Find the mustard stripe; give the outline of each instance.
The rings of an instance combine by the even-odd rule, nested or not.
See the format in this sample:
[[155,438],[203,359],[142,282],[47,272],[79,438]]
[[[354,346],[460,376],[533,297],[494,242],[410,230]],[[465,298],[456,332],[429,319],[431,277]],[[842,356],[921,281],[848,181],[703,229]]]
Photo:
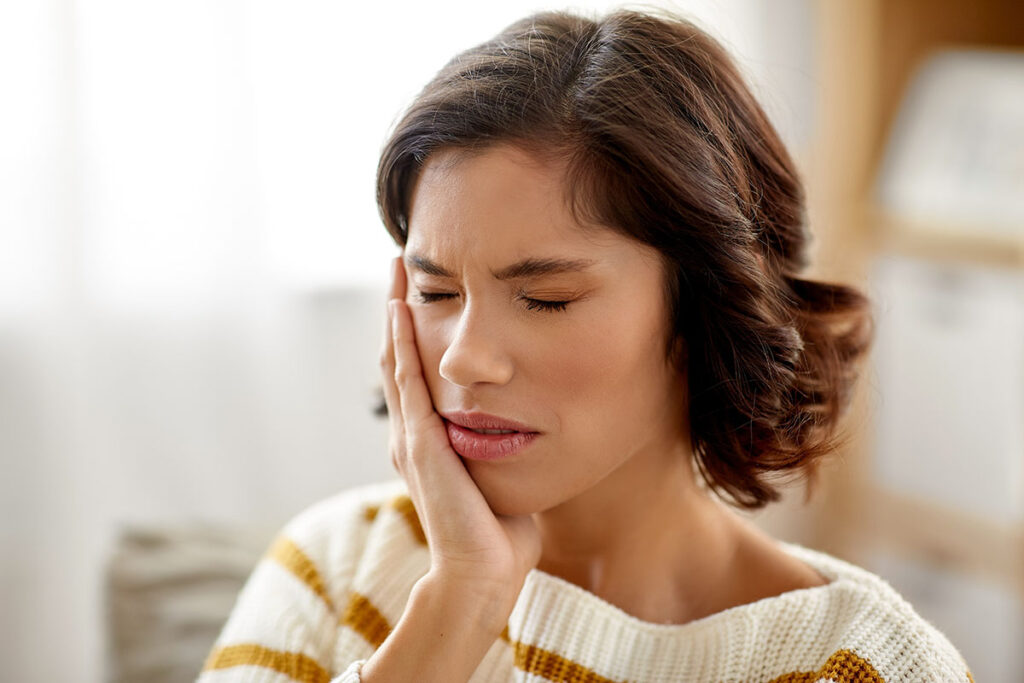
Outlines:
[[380,646],[389,635],[392,629],[387,620],[382,614],[370,601],[367,597],[351,590],[348,603],[341,618],[341,624],[350,627],[376,648]]
[[379,511],[379,505],[369,505],[364,508],[364,519],[369,522],[374,521]]
[[336,613],[319,572],[314,564],[309,558],[294,542],[283,536],[279,536],[268,552],[268,556],[294,575],[312,591],[324,601],[332,614]]
[[860,683],[886,683],[868,659],[860,657],[851,651],[846,649],[834,652],[822,667],[817,672],[795,672],[783,675],[771,680],[769,683],[811,683],[822,678],[830,679],[836,681],[856,681]]
[[514,649],[514,665],[526,673],[541,676],[557,683],[615,683],[610,679],[606,678],[583,666],[554,653],[535,646],[526,644],[517,641],[513,643]]
[[410,497],[406,494],[402,494],[397,496],[390,501],[390,506],[400,512],[405,518],[417,541],[422,545],[427,545],[427,540],[423,529]]
[[971,683],[975,683],[974,680],[974,679],[970,671],[968,669],[967,673],[967,677],[969,682]]
[[202,671],[225,669],[240,666],[258,666],[276,671],[302,683],[329,683],[331,675],[313,659],[301,653],[277,651],[254,644],[240,644],[215,649],[209,656]]

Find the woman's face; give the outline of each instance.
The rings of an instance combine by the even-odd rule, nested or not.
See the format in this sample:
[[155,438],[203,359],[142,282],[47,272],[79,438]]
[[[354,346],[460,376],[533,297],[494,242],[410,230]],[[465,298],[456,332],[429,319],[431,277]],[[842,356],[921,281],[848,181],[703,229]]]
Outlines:
[[[526,449],[499,461],[462,460],[496,514],[525,514],[543,511],[585,492],[632,458],[659,458],[685,438],[685,379],[665,362],[664,342],[668,322],[662,284],[663,271],[657,250],[601,227],[580,228],[564,203],[560,165],[540,162],[517,148],[500,144],[474,156],[447,149],[430,156],[414,189],[409,220],[409,237],[404,253],[408,282],[407,301],[411,307],[424,375],[437,412],[483,412],[524,423],[541,434]],[[525,259],[574,261],[583,264],[579,269],[501,280],[493,275]],[[420,264],[429,261],[451,275],[429,274]],[[569,302],[550,310],[530,301]]]

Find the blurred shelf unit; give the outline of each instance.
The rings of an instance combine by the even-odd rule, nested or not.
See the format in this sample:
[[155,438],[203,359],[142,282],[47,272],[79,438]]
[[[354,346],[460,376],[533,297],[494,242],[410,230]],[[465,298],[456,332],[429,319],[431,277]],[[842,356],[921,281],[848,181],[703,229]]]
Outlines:
[[996,521],[982,516],[965,513],[927,499],[896,493],[876,486],[867,494],[871,504],[866,506],[864,523],[871,529],[884,529],[873,545],[894,555],[915,559],[926,565],[974,577],[1000,587],[1008,595],[1016,595],[1024,602],[1024,525]]
[[984,230],[981,226],[959,223],[926,222],[900,216],[877,205],[871,205],[863,210],[871,231],[869,237],[872,254],[893,254],[945,264],[970,264],[997,268],[1024,269],[1024,222],[1020,235],[999,234]]
[[[941,0],[818,0],[815,4],[820,35],[821,83],[841,85],[825,91],[819,108],[820,148],[812,190],[818,193],[817,214],[832,232],[822,235],[822,253],[839,264],[834,270],[853,269],[867,282],[876,263],[893,257],[937,268],[1006,272],[1024,284],[1024,2]],[[864,563],[873,552],[882,548],[926,565],[951,569],[1004,587],[1024,604],[1024,513],[993,516],[943,498],[884,484],[876,462],[876,417],[910,394],[882,397],[881,405],[868,408],[869,419],[853,421],[859,433],[844,466],[833,475],[831,513],[820,531],[821,545]],[[1010,506],[1019,511],[1024,493],[1024,445],[1001,455],[1010,477],[1021,477],[1006,488],[1019,492]],[[1010,356],[1019,333],[1020,368],[1024,365],[1024,297],[1000,348]],[[879,386],[862,387],[866,406],[888,390],[884,370],[879,370]],[[1005,383],[1024,395],[1024,373],[1017,377],[1013,366]],[[940,434],[946,425],[934,414],[919,423]],[[1024,410],[1005,413],[1024,434]],[[937,382],[930,390],[956,393],[958,387]],[[986,320],[992,330],[1000,323],[993,307]],[[889,420],[889,429],[900,426],[905,413]],[[1000,300],[1007,312],[1015,309],[1010,296]],[[863,250],[865,260],[849,266],[848,262]],[[1014,445],[1018,430],[999,443]],[[915,348],[900,348],[898,352],[911,358]],[[928,469],[915,473],[919,478],[932,476]],[[985,415],[988,406],[976,406],[978,415]],[[975,482],[967,478],[960,485],[973,488]]]
[[859,492],[856,521],[862,546],[883,546],[933,566],[960,571],[1001,585],[1024,606],[1024,268],[995,267],[978,257],[980,246],[969,260],[940,238],[928,248],[943,253],[942,261],[883,250],[876,255],[871,286],[878,326],[870,374],[877,388],[874,412],[870,421],[870,449]]

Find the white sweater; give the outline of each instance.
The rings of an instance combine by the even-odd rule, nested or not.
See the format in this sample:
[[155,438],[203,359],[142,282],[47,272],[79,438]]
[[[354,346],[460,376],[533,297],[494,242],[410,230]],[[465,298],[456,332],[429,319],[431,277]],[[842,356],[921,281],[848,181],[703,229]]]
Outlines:
[[[679,682],[821,683],[972,682],[966,663],[949,641],[879,576],[830,555],[778,540],[780,547],[831,579],[827,585],[795,590],[728,609],[679,626],[641,621],[575,584],[536,569],[530,571],[502,635],[494,642],[470,680],[474,683],[519,681],[532,683]],[[307,509],[289,522],[250,576],[199,677],[198,683],[284,683],[291,681],[326,683],[358,683],[360,666],[385,639],[402,614],[415,582],[426,573],[431,563],[423,532],[402,479],[346,490]]]

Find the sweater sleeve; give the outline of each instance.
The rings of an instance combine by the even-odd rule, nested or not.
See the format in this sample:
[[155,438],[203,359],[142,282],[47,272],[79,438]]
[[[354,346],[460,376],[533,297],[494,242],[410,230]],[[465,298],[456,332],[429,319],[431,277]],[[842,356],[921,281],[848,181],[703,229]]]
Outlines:
[[[346,491],[310,507],[291,520],[278,534],[247,580],[198,677],[197,683],[358,683],[361,660],[340,663],[335,660],[335,646],[339,630],[339,610],[347,593],[364,547],[369,525],[365,517],[366,504],[374,499],[375,489],[373,485]],[[344,671],[332,681],[332,669]]]
[[344,671],[337,677],[330,682],[332,683],[361,683],[360,675],[362,666],[366,660],[358,660],[354,662]]

